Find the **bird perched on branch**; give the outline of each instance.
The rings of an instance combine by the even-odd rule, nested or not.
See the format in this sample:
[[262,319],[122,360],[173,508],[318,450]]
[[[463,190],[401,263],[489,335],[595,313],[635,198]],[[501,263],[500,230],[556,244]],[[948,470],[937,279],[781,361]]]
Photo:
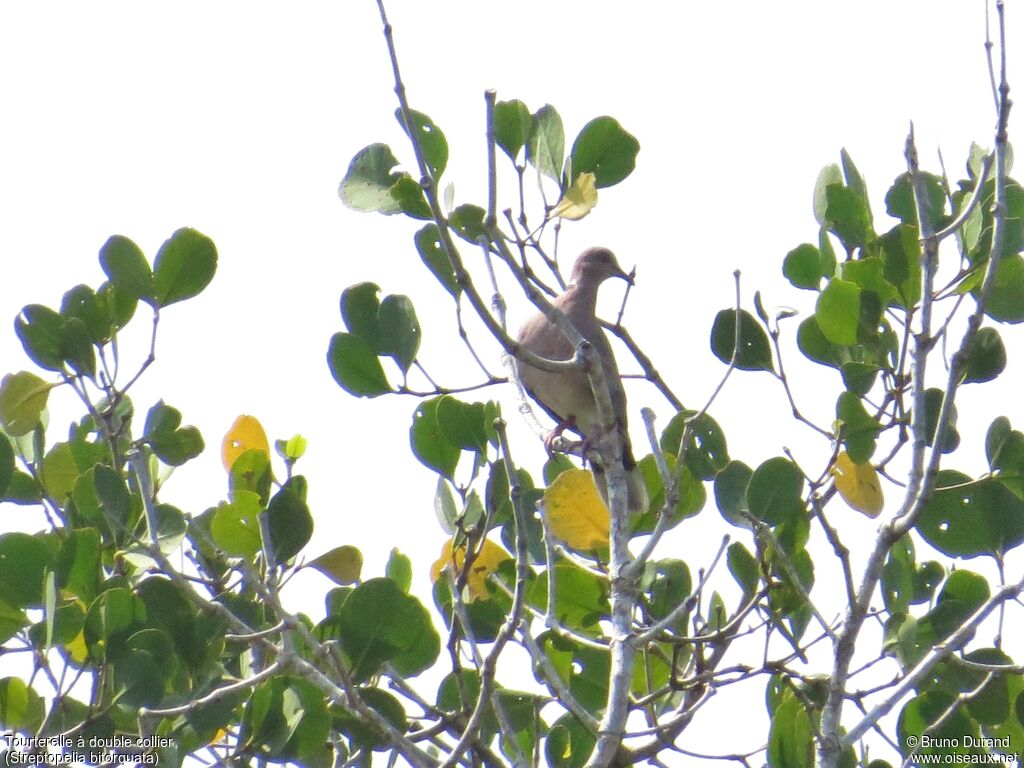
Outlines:
[[[580,335],[589,342],[600,358],[614,413],[614,422],[623,451],[622,460],[628,477],[628,507],[631,513],[646,512],[647,500],[645,487],[633,457],[627,429],[626,397],[611,346],[596,316],[596,303],[599,286],[608,278],[618,277],[633,285],[633,278],[620,267],[613,253],[608,248],[594,247],[584,251],[576,260],[568,287],[553,302],[565,315]],[[516,366],[519,378],[527,393],[559,423],[548,442],[568,428],[583,436],[584,453],[604,435],[604,427],[599,417],[592,388],[587,373],[580,371],[561,373],[545,371],[518,360]],[[530,352],[550,360],[571,360],[575,351],[573,345],[562,331],[541,312],[524,323],[518,340]],[[607,503],[607,489],[602,465],[591,461],[600,494]]]

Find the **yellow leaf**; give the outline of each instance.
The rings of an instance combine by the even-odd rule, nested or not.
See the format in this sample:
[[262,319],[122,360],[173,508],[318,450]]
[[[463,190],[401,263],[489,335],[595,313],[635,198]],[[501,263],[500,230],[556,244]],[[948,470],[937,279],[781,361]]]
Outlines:
[[548,522],[553,536],[573,549],[584,551],[605,548],[609,543],[610,514],[607,507],[600,497],[592,473],[582,469],[570,469],[559,475],[544,492],[544,501]]
[[[486,585],[487,578],[504,562],[513,558],[504,548],[486,538],[479,554],[472,564],[467,583],[470,599],[488,598],[490,594]],[[453,538],[444,543],[441,556],[431,567],[431,581],[436,584],[443,576],[444,569],[451,563],[456,574],[460,573],[465,561],[465,546],[460,546],[453,549]]]
[[595,174],[591,172],[584,172],[579,175],[550,213],[549,218],[559,217],[571,220],[579,220],[586,216],[597,203],[598,197]]
[[269,443],[265,432],[261,424],[255,417],[247,415],[240,415],[235,421],[223,439],[222,448],[222,459],[225,470],[230,472],[232,466],[240,455],[248,450],[261,450],[269,456]]
[[835,463],[830,472],[835,479],[836,489],[850,507],[872,518],[878,517],[884,506],[884,497],[878,476],[871,463],[855,464],[844,450],[837,457]]
[[311,561],[310,565],[339,584],[346,585],[355,583],[359,580],[363,563],[363,557],[359,549],[350,545],[342,545],[331,550]]
[[79,665],[83,665],[89,657],[89,651],[84,636],[84,631],[80,631],[74,638],[63,646],[65,651],[74,663]]

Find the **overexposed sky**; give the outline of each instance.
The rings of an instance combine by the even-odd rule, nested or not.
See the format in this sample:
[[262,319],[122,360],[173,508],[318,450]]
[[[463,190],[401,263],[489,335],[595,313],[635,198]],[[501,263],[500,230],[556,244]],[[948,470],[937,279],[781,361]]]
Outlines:
[[[342,542],[360,545],[367,559],[366,576],[379,575],[392,545],[412,555],[421,577],[444,540],[431,508],[435,477],[407,451],[413,398],[354,399],[335,386],[324,361],[328,340],[342,326],[337,301],[344,287],[367,279],[413,298],[424,328],[423,359],[435,376],[452,385],[476,380],[450,329],[450,301],[422,267],[411,243],[415,221],[350,212],[335,192],[353,154],[368,143],[386,141],[409,169],[412,157],[395,120],[391,75],[375,3],[365,0],[338,2],[28,3],[0,5],[0,374],[30,367],[11,328],[16,313],[28,302],[58,306],[62,292],[76,284],[102,282],[96,252],[110,234],[129,235],[151,256],[176,228],[191,225],[213,238],[221,254],[217,277],[201,298],[168,308],[162,317],[156,363],[133,396],[140,415],[162,397],[204,432],[208,451],[175,475],[162,499],[195,514],[223,499],[227,487],[219,457],[219,439],[239,412],[260,417],[272,439],[302,432],[311,444],[298,469],[308,475],[317,532],[310,554]],[[951,176],[959,179],[971,140],[990,147],[994,113],[984,56],[983,0],[905,0],[640,4],[391,0],[389,11],[412,105],[431,116],[448,136],[457,202],[484,202],[483,90],[561,111],[568,145],[586,120],[612,114],[641,141],[637,170],[625,183],[604,191],[593,214],[562,229],[563,259],[594,243],[609,245],[639,273],[626,318],[634,335],[687,404],[701,406],[723,370],[707,349],[713,313],[733,303],[732,270],[742,269],[745,304],[759,288],[768,308],[789,304],[811,312],[813,295],[792,289],[781,275],[781,259],[791,247],[817,237],[810,199],[817,172],[846,146],[867,179],[880,229],[886,228],[882,198],[893,178],[904,170],[903,141],[913,118],[923,165],[935,171],[940,147]],[[823,451],[788,419],[783,392],[762,373],[736,376],[713,411],[730,435],[731,453],[753,466],[783,449]],[[1000,412],[1024,423],[1009,381],[1020,381],[1021,361],[1011,353],[1008,371],[988,388],[978,417],[960,419],[967,453],[958,466],[982,470],[980,433]],[[834,384],[835,374],[796,361],[791,364],[812,377],[795,385],[811,416],[828,425],[835,400],[815,400],[820,381]],[[630,387],[631,408],[652,405],[664,425],[672,413],[652,388]],[[678,545],[722,532],[712,503]],[[516,458],[539,474],[543,449],[523,430]],[[1011,86],[1020,56],[1022,21],[1010,4]],[[57,417],[75,404],[58,390],[52,394],[54,441],[64,429]],[[502,400],[510,421],[518,420],[511,386],[479,395]],[[876,525],[850,512],[848,536],[870,535]],[[2,510],[12,527],[39,527],[24,510]],[[497,347],[484,341],[479,348],[493,370],[501,369]],[[512,324],[524,319],[525,302],[510,294]],[[312,573],[304,583],[325,589],[328,583]],[[145,335],[135,338],[137,359],[145,355]]]

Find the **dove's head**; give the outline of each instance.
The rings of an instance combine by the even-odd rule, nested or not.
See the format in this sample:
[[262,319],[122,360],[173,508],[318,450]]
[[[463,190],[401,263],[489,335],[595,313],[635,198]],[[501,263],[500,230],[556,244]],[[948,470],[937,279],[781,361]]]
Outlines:
[[614,277],[623,279],[632,285],[634,281],[632,276],[624,271],[619,265],[612,251],[603,247],[591,247],[581,253],[574,265],[570,282],[580,285],[598,286],[606,279]]

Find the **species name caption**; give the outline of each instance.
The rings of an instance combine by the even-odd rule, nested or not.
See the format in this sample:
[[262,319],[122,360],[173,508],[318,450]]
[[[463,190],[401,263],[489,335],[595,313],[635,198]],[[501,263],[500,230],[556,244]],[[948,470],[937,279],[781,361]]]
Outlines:
[[107,737],[78,735],[74,736],[32,737],[10,732],[0,734],[0,765],[6,766],[25,765],[67,765],[84,764],[92,766],[115,765],[158,765],[160,755],[154,750],[171,746],[174,742],[171,738],[160,736],[139,737],[123,735],[115,735]]

